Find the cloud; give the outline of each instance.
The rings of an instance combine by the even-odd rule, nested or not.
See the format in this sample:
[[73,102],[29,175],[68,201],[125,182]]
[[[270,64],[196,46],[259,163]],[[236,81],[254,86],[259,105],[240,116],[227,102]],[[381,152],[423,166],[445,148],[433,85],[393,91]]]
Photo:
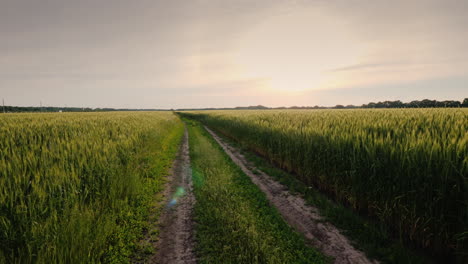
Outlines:
[[379,68],[391,65],[398,65],[402,63],[368,63],[366,64],[357,64],[344,67],[336,68],[330,70],[330,72],[331,72],[352,71],[366,69],[372,69]]
[[[364,91],[359,87],[384,87],[391,96],[391,87],[412,83],[430,83],[437,79],[446,80],[447,86],[458,87],[458,83],[451,81],[468,75],[468,36],[465,32],[468,25],[468,2],[449,0],[380,1],[370,0],[291,1],[271,0],[196,0],[192,1],[122,0],[41,0],[5,0],[0,2],[0,95],[12,104],[23,105],[35,104],[42,99],[52,105],[80,105],[98,107],[150,107],[157,105],[170,108],[198,106],[260,104],[293,105],[310,102],[320,104],[321,95],[324,103],[331,98],[322,93],[305,96],[297,91],[288,91],[288,85],[320,90],[344,88],[354,91],[370,102],[375,94]],[[275,83],[286,88],[281,91],[269,87]],[[441,88],[429,85],[434,91]]]

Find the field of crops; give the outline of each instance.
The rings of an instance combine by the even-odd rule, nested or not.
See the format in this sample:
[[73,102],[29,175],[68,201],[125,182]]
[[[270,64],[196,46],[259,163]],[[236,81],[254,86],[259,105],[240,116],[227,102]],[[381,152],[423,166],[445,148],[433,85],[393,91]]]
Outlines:
[[383,226],[388,226],[395,236],[414,245],[442,254],[454,254],[462,258],[468,253],[468,109],[425,109],[355,110],[222,111],[189,112],[184,115],[201,121],[213,129],[242,143],[284,169],[294,173],[298,179],[327,193],[337,201],[377,220]]
[[134,249],[134,243],[141,234],[154,193],[162,188],[165,174],[175,156],[183,131],[183,123],[171,112],[135,112],[137,113],[9,114],[0,116],[0,263],[70,263],[125,262]]
[[[468,109],[394,109],[360,110],[254,110],[181,112],[180,116],[187,123],[190,144],[191,170],[189,177],[194,177],[194,193],[197,201],[194,207],[196,245],[195,249],[199,263],[240,261],[247,263],[252,260],[271,263],[296,262],[328,262],[327,257],[307,246],[303,239],[284,221],[262,192],[229,158],[195,119],[264,157],[271,163],[289,172],[299,185],[313,187],[342,205],[351,208],[366,218],[362,224],[373,223],[395,239],[462,263],[468,256]],[[157,223],[156,203],[161,209],[165,203],[156,200],[167,188],[165,177],[176,156],[185,126],[176,114],[168,112],[117,112],[103,113],[0,114],[0,263],[128,263],[139,246],[138,242],[150,220]],[[390,263],[404,261],[404,256],[395,261],[391,252],[383,257]],[[335,220],[352,219],[339,215]],[[156,237],[159,230],[152,230]]]

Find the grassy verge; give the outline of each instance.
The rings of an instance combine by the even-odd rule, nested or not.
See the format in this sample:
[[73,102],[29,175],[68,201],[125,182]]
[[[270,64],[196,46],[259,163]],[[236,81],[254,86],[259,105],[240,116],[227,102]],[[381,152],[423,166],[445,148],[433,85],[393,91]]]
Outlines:
[[197,199],[195,210],[197,253],[200,263],[325,263],[329,260],[315,250],[306,246],[303,238],[292,230],[282,219],[279,213],[270,206],[265,195],[251,181],[230,159],[198,123],[191,121],[187,121],[190,135],[190,152],[194,183],[194,193]]
[[220,133],[218,133],[225,141],[239,149],[246,158],[256,166],[256,169],[260,170],[271,176],[284,185],[293,193],[298,193],[302,195],[308,204],[319,208],[321,215],[344,232],[353,242],[356,247],[363,251],[371,258],[377,259],[382,263],[434,263],[434,261],[422,255],[423,254],[407,248],[399,241],[392,240],[387,228],[376,223],[357,214],[350,209],[336,203],[330,200],[324,195],[313,188],[310,188],[301,182],[293,175],[280,169],[273,165],[264,158],[251,151],[249,147],[231,139]]
[[154,239],[159,235],[159,231],[155,225],[157,222],[163,206],[162,202],[164,198],[161,194],[167,181],[166,176],[177,154],[178,150],[184,131],[183,125],[181,123],[177,128],[172,130],[164,139],[154,134],[149,136],[142,147],[127,168],[128,172],[140,175],[141,180],[140,193],[133,201],[130,201],[120,208],[116,222],[119,223],[118,230],[112,234],[109,240],[109,247],[104,258],[104,263],[127,263],[130,257],[136,260],[144,260],[148,255],[154,254],[152,245],[145,243],[138,243],[143,231],[151,230],[150,236]]

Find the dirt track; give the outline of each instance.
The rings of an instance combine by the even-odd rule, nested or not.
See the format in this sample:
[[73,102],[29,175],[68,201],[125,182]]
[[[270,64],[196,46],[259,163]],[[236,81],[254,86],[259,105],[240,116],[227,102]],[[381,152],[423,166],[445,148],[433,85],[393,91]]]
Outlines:
[[173,165],[170,179],[170,184],[166,190],[166,205],[160,219],[161,231],[159,239],[156,243],[157,253],[150,259],[149,263],[159,263],[163,264],[170,263],[196,263],[196,257],[194,253],[194,239],[192,214],[195,198],[193,194],[190,163],[188,139],[188,133],[186,129],[184,136],[178,155]]
[[317,248],[325,254],[334,258],[334,263],[377,263],[377,261],[371,261],[366,257],[364,253],[354,248],[346,237],[340,233],[338,229],[329,223],[323,221],[323,219],[319,214],[318,209],[306,204],[303,198],[299,196],[290,194],[286,187],[275,181],[271,177],[260,171],[256,175],[252,171],[253,165],[249,163],[239,151],[226,143],[209,128],[205,127],[206,129],[221,146],[230,157],[252,180],[266,195],[271,204],[276,207],[281,214],[285,221],[302,234],[313,247]]

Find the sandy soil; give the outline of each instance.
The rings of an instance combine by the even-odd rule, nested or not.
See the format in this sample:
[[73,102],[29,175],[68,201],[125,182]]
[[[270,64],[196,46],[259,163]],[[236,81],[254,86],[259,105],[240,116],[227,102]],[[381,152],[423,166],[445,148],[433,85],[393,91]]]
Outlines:
[[286,187],[272,179],[273,178],[257,169],[257,175],[252,172],[254,166],[249,162],[245,158],[239,151],[225,142],[211,130],[205,126],[206,129],[221,146],[224,150],[231,158],[252,180],[266,195],[271,204],[276,207],[281,214],[285,221],[303,235],[312,246],[318,249],[326,255],[335,258],[334,263],[379,263],[376,261],[370,261],[364,253],[354,248],[346,237],[340,233],[338,229],[331,224],[324,221],[320,215],[317,208],[307,205],[304,199],[300,196],[289,193]]
[[194,243],[193,220],[192,215],[195,198],[193,194],[190,163],[188,139],[188,133],[186,129],[184,136],[178,155],[172,167],[172,171],[168,188],[166,188],[166,205],[160,219],[160,234],[159,239],[155,244],[157,251],[155,255],[151,257],[149,263],[196,263],[196,257],[194,253]]

